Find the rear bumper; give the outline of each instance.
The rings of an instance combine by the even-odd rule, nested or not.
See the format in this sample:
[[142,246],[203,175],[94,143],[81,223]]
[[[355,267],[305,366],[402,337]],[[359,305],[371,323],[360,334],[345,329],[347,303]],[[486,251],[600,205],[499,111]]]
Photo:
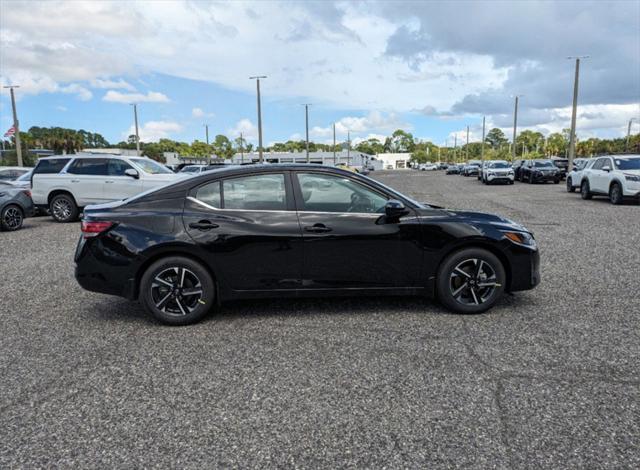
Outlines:
[[[122,263],[123,260],[107,259],[100,253],[105,253],[104,249],[96,250],[81,236],[76,249],[75,258],[75,277],[80,286],[89,291],[118,296],[132,300],[136,299],[136,285],[132,267],[129,263]],[[98,240],[90,240],[93,242]]]

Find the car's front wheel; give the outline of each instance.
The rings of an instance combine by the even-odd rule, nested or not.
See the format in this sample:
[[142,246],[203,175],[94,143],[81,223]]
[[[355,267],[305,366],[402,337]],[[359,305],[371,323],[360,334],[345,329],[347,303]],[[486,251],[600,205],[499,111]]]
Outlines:
[[575,191],[572,181],[570,177],[569,176],[566,180],[566,188],[567,192],[572,193]]
[[623,203],[623,196],[622,189],[619,183],[614,183],[611,187],[609,193],[609,198],[611,203],[615,205],[619,205]]
[[139,299],[146,310],[163,323],[176,326],[195,323],[208,313],[215,301],[215,291],[213,279],[207,270],[199,263],[189,258],[178,256],[172,256],[156,261],[146,270],[141,279]]
[[67,194],[60,194],[53,197],[50,203],[49,209],[52,217],[58,222],[65,223],[74,221],[78,218],[79,210],[73,198]]
[[19,206],[14,204],[10,204],[5,207],[0,214],[0,229],[7,231],[14,231],[19,229],[23,226],[24,214],[22,210]]
[[582,182],[581,187],[581,196],[583,200],[587,200],[592,199],[592,194],[590,191],[590,186],[588,180],[586,180]]
[[438,272],[437,285],[437,294],[440,301],[445,307],[457,313],[472,314],[481,313],[492,307],[501,297],[504,291],[506,283],[506,276],[504,267],[498,258],[489,251],[479,248],[468,248],[454,253],[444,260]]

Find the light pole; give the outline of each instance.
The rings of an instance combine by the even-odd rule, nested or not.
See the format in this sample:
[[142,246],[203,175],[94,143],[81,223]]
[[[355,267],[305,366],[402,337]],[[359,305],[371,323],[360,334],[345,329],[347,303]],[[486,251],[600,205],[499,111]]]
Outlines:
[[243,138],[243,134],[241,131],[240,136],[240,145],[241,161],[242,165],[244,162],[244,155],[243,151],[244,143]]
[[333,123],[333,159],[334,167],[336,164],[336,130],[335,123]]
[[454,136],[454,160],[457,164],[458,163],[457,152],[457,133],[455,133]]
[[468,162],[469,143],[469,126],[467,126],[466,129],[466,140],[465,153],[465,157]]
[[348,130],[347,150],[347,166],[350,166],[350,151],[351,147],[350,134],[350,130]]
[[258,126],[258,142],[259,160],[260,164],[264,162],[263,155],[263,150],[262,127],[261,109],[260,86],[260,79],[264,79],[268,76],[253,76],[249,79],[255,79],[257,87],[257,104]]
[[571,57],[571,56],[566,59],[571,59],[575,58],[575,74],[574,81],[573,100],[571,124],[568,158],[568,167],[569,169],[573,168],[573,160],[575,157],[576,137],[575,133],[576,129],[577,105],[578,98],[579,76],[580,59],[587,58],[590,56]]
[[482,133],[481,153],[481,161],[484,162],[484,155],[485,137],[485,122],[486,118],[487,117],[483,116]]
[[[208,147],[209,145],[209,137],[208,124],[204,124],[203,126],[205,127],[205,131],[206,143]],[[209,154],[209,158],[208,161],[210,165],[211,163],[211,154]],[[209,149],[206,150],[209,151]]]
[[524,95],[515,95],[514,119],[513,132],[513,140],[511,148],[512,150],[512,162],[515,162],[516,158],[516,146],[517,124],[517,120],[518,108],[519,98],[523,96]]
[[18,166],[22,167],[23,165],[22,153],[20,137],[19,132],[19,122],[17,116],[16,106],[15,101],[14,88],[19,88],[19,86],[14,85],[12,86],[4,86],[4,88],[10,88],[10,93],[11,99],[14,124],[14,136],[16,149],[17,161]]
[[135,131],[136,139],[136,144],[137,156],[140,156],[140,145],[139,130],[138,125],[137,108],[137,104],[133,103],[131,105],[133,106],[134,114]]
[[305,119],[306,141],[306,163],[310,163],[309,150],[309,129],[308,120],[309,122],[308,108],[311,104],[310,103],[306,103],[305,105],[304,103],[305,109]]
[[626,141],[625,150],[627,152],[629,152],[629,148],[631,131],[632,123],[635,119],[636,118],[631,118],[629,121],[628,125],[628,129]]

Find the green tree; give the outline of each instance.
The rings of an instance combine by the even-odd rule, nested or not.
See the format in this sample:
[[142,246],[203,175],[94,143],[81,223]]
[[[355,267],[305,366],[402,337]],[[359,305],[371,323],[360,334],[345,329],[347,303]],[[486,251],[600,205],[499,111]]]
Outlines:
[[399,130],[394,131],[391,137],[387,138],[385,142],[385,150],[388,148],[390,152],[396,153],[413,152],[415,147],[415,143],[414,138],[412,134],[401,129],[397,129]]
[[230,140],[224,135],[216,135],[216,136],[212,145],[213,147],[213,151],[218,158],[227,159],[232,158],[235,152],[232,144]]
[[[370,138],[366,140],[359,143],[355,148],[356,151],[373,155],[384,152],[384,145],[379,139],[375,138]],[[332,146],[327,150],[332,152]]]
[[503,145],[508,142],[508,140],[502,130],[498,128],[492,128],[487,134],[484,141],[494,149],[499,149]]

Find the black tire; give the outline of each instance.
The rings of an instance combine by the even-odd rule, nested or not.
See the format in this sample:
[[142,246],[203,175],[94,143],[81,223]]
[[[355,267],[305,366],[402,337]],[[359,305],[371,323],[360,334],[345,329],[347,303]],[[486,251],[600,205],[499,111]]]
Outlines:
[[[506,276],[504,267],[498,258],[490,252],[481,248],[467,248],[453,253],[445,259],[438,270],[436,287],[439,301],[448,309],[456,313],[469,314],[479,314],[489,309],[502,297],[506,283]],[[490,287],[482,286],[482,276],[486,282],[492,282],[496,285]],[[480,265],[481,270],[480,276],[476,276],[474,271]],[[468,278],[457,273],[462,271],[467,272],[467,268],[469,272]],[[468,285],[472,283],[473,287]]]
[[615,205],[619,205],[623,204],[624,199],[622,189],[619,183],[616,182],[611,185],[609,193],[609,198],[611,203]]
[[554,178],[554,179],[553,183],[555,184],[559,184],[560,182],[560,178]]
[[574,189],[572,181],[570,177],[569,176],[566,180],[566,189],[568,193],[572,193],[575,192],[575,187]]
[[0,214],[0,228],[4,231],[14,231],[18,230],[22,227],[24,219],[24,213],[21,207],[15,204],[9,204],[3,208]]
[[528,177],[528,181],[526,181],[530,184],[533,184],[533,177],[532,173],[529,173]]
[[514,183],[514,180],[510,180],[509,183],[511,185],[515,184]]
[[52,198],[49,207],[50,213],[53,219],[60,223],[66,223],[76,221],[79,214],[79,209],[75,201],[71,195],[67,194],[58,194]]
[[592,199],[592,194],[590,191],[590,186],[588,180],[586,180],[582,182],[581,187],[581,196],[583,200],[588,200]]
[[189,258],[178,256],[171,256],[157,261],[147,268],[140,282],[140,292],[139,299],[145,310],[161,322],[168,325],[177,326],[192,324],[197,322],[207,314],[215,304],[215,288],[213,279],[205,267],[199,263]]

